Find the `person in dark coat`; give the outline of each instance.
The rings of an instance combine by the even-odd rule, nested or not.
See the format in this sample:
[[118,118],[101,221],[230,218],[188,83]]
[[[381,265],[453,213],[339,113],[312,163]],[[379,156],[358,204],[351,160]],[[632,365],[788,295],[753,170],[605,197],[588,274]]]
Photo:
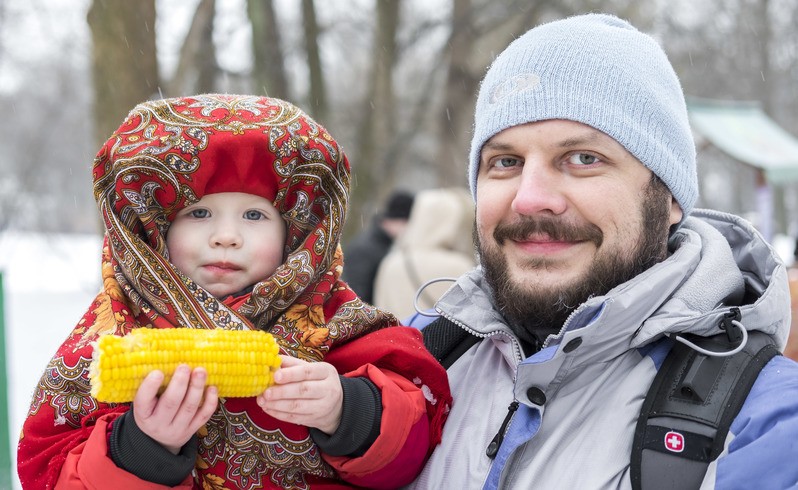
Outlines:
[[389,251],[394,241],[406,227],[415,196],[407,191],[397,190],[390,195],[386,202],[384,210],[376,215],[369,226],[360,233],[345,247],[344,254],[348,259],[345,264],[342,277],[364,302],[373,303],[374,283],[379,266],[382,260]]

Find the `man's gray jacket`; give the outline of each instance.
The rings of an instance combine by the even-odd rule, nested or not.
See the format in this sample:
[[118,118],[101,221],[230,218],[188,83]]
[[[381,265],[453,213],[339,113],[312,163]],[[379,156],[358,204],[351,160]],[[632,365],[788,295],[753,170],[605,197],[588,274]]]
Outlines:
[[[734,306],[740,306],[741,322],[748,331],[762,331],[774,337],[780,350],[784,347],[790,326],[790,299],[785,267],[777,255],[746,220],[719,212],[698,210],[671,236],[671,256],[635,278],[581,305],[569,318],[559,335],[549,337],[541,350],[525,360],[518,340],[496,311],[479,268],[460,278],[435,306],[439,313],[484,340],[472,347],[448,370],[454,399],[441,442],[411,488],[464,490],[484,488],[541,489],[630,489],[630,462],[633,436],[641,405],[655,374],[673,343],[667,334],[690,333],[706,336],[717,334],[724,315]],[[798,485],[798,364],[778,355],[765,366],[730,430],[723,453],[710,467],[701,488],[791,488]],[[486,457],[486,449],[499,430],[513,400],[521,403],[507,426],[506,436],[495,459]]]

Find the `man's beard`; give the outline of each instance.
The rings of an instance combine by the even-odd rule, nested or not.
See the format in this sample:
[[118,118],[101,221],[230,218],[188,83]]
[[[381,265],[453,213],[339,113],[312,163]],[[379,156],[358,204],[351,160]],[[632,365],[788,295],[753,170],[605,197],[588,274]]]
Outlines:
[[[547,335],[558,332],[572,312],[591,297],[605,294],[613,288],[633,278],[667,257],[667,243],[669,232],[669,222],[670,194],[666,186],[655,175],[644,191],[641,234],[638,245],[630,251],[608,250],[598,254],[586,273],[576,283],[550,288],[540,286],[530,289],[512,281],[505,256],[494,246],[483,247],[475,230],[474,235],[475,245],[480,257],[486,281],[492,290],[496,307],[521,340],[531,345],[538,345]],[[593,224],[576,225],[549,218],[526,218],[516,223],[496,226],[493,236],[496,244],[501,245],[506,239],[522,239],[536,232],[543,233],[555,240],[566,241],[592,241],[598,251],[603,241],[603,232]],[[519,266],[534,275],[536,269],[546,268],[546,259],[533,259]]]

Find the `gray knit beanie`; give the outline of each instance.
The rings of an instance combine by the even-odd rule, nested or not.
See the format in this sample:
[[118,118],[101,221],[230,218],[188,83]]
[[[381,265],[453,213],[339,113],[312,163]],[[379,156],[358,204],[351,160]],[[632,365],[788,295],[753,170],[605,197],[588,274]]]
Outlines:
[[482,82],[476,106],[474,133],[470,150],[469,181],[472,194],[476,200],[476,185],[481,149],[491,137],[510,127],[536,121],[558,119],[577,121],[600,130],[615,139],[665,183],[687,217],[697,200],[698,192],[694,145],[681,85],[666,55],[656,41],[619,18],[604,14],[586,14],[552,22],[535,27],[513,42],[495,59]]

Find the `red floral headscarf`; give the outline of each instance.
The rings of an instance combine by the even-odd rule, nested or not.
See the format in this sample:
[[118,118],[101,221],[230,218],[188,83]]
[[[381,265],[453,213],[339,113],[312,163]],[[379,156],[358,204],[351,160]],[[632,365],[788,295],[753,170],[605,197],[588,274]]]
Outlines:
[[[274,334],[285,351],[307,360],[320,360],[333,343],[344,341],[374,329],[396,323],[394,317],[362,303],[346,285],[339,281],[342,259],[339,242],[346,214],[349,184],[349,163],[339,146],[325,130],[296,107],[281,100],[251,96],[207,95],[143,103],[136,107],[98,153],[94,165],[94,193],[107,230],[107,270],[112,271],[125,297],[114,309],[117,314],[150,322],[156,327],[172,325],[194,328],[262,328]],[[246,192],[271,200],[287,224],[286,261],[269,277],[256,284],[250,296],[229,308],[176,269],[169,261],[164,239],[176,212],[209,194],[220,192]],[[127,331],[124,322],[115,326],[116,333]]]

